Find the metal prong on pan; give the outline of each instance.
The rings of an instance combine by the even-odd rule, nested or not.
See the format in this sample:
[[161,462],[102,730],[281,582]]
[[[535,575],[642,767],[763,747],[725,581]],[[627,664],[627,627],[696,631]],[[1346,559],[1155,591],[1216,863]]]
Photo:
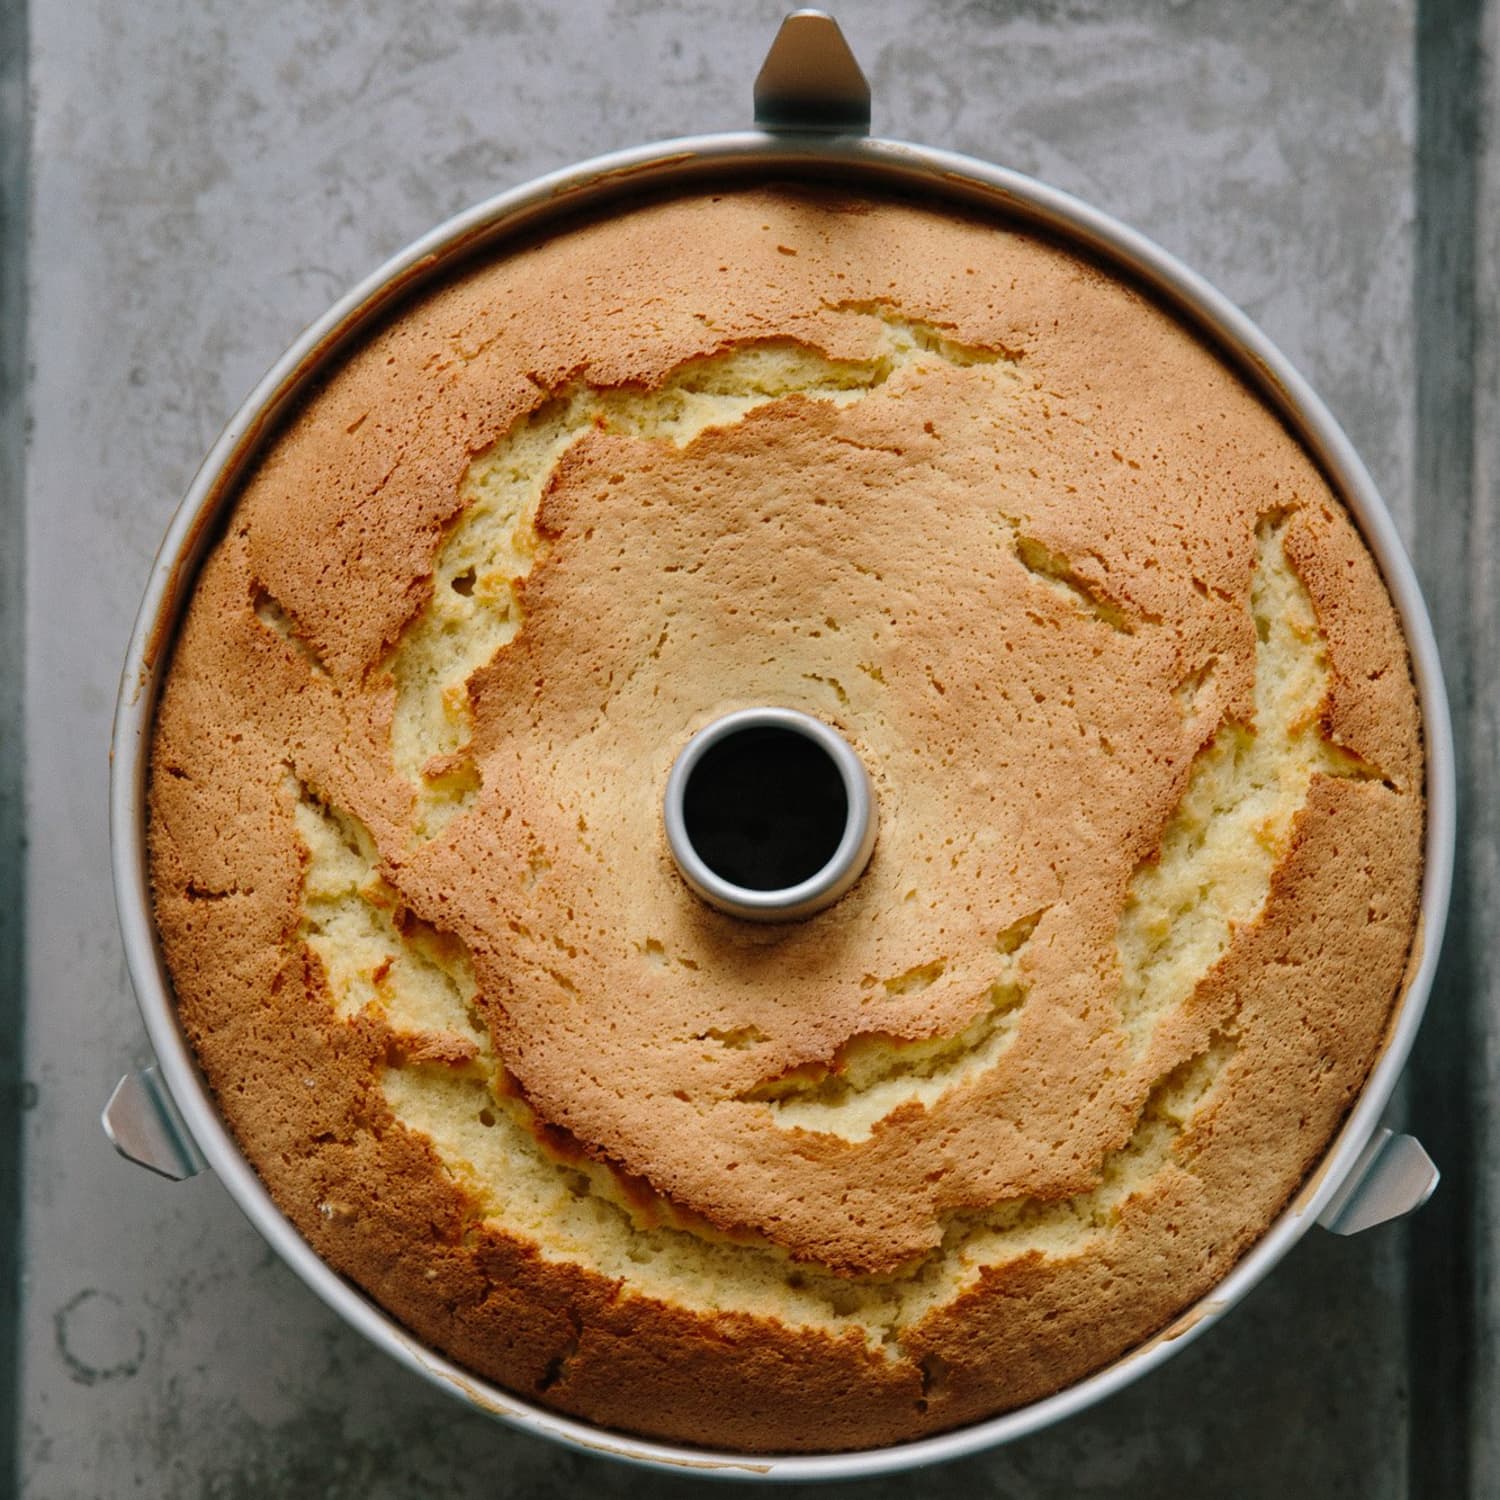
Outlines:
[[1318,1219],[1319,1225],[1339,1235],[1351,1235],[1409,1214],[1426,1202],[1439,1183],[1440,1172],[1416,1138],[1383,1128],[1376,1133]]
[[117,1084],[100,1116],[104,1133],[122,1156],[134,1163],[177,1182],[203,1171],[208,1164],[189,1134],[154,1067],[147,1067],[138,1072],[126,1074]]
[[824,130],[868,134],[871,115],[871,88],[835,19],[817,10],[798,10],[785,18],[754,84],[755,124],[766,130]]

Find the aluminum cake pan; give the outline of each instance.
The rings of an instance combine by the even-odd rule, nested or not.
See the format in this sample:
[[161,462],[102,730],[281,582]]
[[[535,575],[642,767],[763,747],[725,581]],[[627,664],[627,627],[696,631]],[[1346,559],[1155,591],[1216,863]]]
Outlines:
[[[1283,356],[1233,304],[1159,247],[1108,216],[1028,177],[964,156],[845,132],[765,130],[679,139],[595,158],[500,195],[448,221],[387,262],[312,325],[251,393],[211,451],[179,509],[156,558],[130,643],[114,725],[110,796],[113,871],[128,965],[164,1083],[196,1147],[261,1233],[319,1296],[366,1336],[426,1378],[523,1430],[664,1469],[785,1480],[867,1476],[942,1461],[1023,1436],[1089,1406],[1145,1373],[1202,1332],[1249,1291],[1318,1219],[1340,1209],[1371,1166],[1380,1118],[1410,1049],[1432,982],[1448,903],[1454,840],[1454,766],[1448,710],[1431,625],[1409,562],[1369,474],[1330,413]],[[1350,509],[1380,567],[1406,633],[1424,722],[1427,784],[1426,850],[1419,929],[1405,993],[1393,1017],[1386,1045],[1338,1136],[1297,1197],[1224,1281],[1162,1333],[1098,1373],[1040,1402],[946,1434],[892,1447],[845,1454],[754,1456],[678,1447],[615,1434],[542,1409],[471,1375],[424,1346],[322,1261],[277,1208],[226,1130],[180,1030],[152,921],[145,843],[147,765],[154,708],[174,629],[199,565],[264,438],[332,360],[404,297],[478,252],[491,252],[643,196],[687,192],[714,183],[778,178],[828,181],[868,191],[928,197],[1020,222],[1080,248],[1131,277],[1223,350],[1307,447]]]

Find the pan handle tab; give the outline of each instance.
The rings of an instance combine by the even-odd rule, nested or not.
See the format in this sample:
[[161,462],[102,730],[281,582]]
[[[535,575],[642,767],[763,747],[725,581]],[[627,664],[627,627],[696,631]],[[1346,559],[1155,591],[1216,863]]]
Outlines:
[[1325,1229],[1346,1236],[1409,1214],[1426,1202],[1438,1184],[1441,1174],[1416,1138],[1383,1128],[1374,1135],[1342,1184],[1317,1220]]
[[820,131],[868,134],[871,115],[871,88],[835,19],[819,10],[798,10],[786,16],[754,83],[755,124],[768,131]]
[[208,1164],[189,1134],[154,1066],[121,1077],[103,1110],[101,1120],[104,1133],[120,1154],[134,1163],[177,1182],[203,1171]]

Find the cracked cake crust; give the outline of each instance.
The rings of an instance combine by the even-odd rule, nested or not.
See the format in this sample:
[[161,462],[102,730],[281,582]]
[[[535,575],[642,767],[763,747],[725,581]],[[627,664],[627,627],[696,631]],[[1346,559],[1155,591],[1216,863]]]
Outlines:
[[[950,1427],[1056,1391],[1156,1332],[1222,1277],[1299,1186],[1364,1082],[1399,991],[1415,921],[1423,814],[1420,728],[1404,643],[1377,570],[1326,482],[1273,416],[1206,348],[1131,287],[1031,235],[914,206],[772,188],[657,204],[476,268],[412,304],[332,375],[260,460],[200,578],[177,641],[153,740],[150,841],[157,916],[184,1026],[243,1149],[309,1241],[427,1341],[509,1388],[612,1427],[751,1452],[870,1446]],[[807,923],[753,928],[701,906],[676,877],[660,828],[661,784],[685,738],[723,712],[757,702],[801,708],[834,723],[863,755],[881,804],[880,844],[856,889]]]

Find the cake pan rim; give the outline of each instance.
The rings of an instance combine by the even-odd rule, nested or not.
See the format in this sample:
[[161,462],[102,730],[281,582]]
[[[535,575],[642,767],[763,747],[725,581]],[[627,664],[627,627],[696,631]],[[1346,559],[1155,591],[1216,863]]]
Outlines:
[[[422,1376],[522,1430],[667,1471],[785,1480],[868,1477],[960,1457],[1027,1435],[1092,1405],[1144,1374],[1195,1338],[1259,1282],[1318,1218],[1375,1132],[1411,1046],[1431,989],[1450,892],[1455,826],[1452,730],[1432,627],[1414,572],[1373,480],[1334,417],[1283,354],[1221,293],[1149,239],[1098,209],[1022,174],[956,153],[873,138],[759,130],[673,139],[593,158],[496,195],[421,236],[368,276],[296,340],[239,407],[198,471],[162,542],[130,640],[114,722],[110,779],[111,861],[127,965],[161,1074],[188,1130],[243,1212],[312,1291],[360,1332]],[[1369,546],[1398,612],[1412,661],[1423,724],[1427,804],[1421,904],[1412,962],[1380,1053],[1343,1125],[1295,1198],[1220,1283],[1166,1329],[1101,1370],[1036,1403],[925,1439],[844,1453],[759,1455],[689,1448],[609,1431],[532,1404],[472,1375],[425,1346],[320,1258],[279,1210],[222,1122],[180,1029],[151,914],[145,838],[147,762],[156,697],[168,659],[171,634],[208,546],[264,436],[330,360],[403,297],[479,250],[588,210],[594,214],[634,191],[791,176],[921,194],[1020,220],[1121,269],[1217,346],[1278,413],[1323,469]]]

